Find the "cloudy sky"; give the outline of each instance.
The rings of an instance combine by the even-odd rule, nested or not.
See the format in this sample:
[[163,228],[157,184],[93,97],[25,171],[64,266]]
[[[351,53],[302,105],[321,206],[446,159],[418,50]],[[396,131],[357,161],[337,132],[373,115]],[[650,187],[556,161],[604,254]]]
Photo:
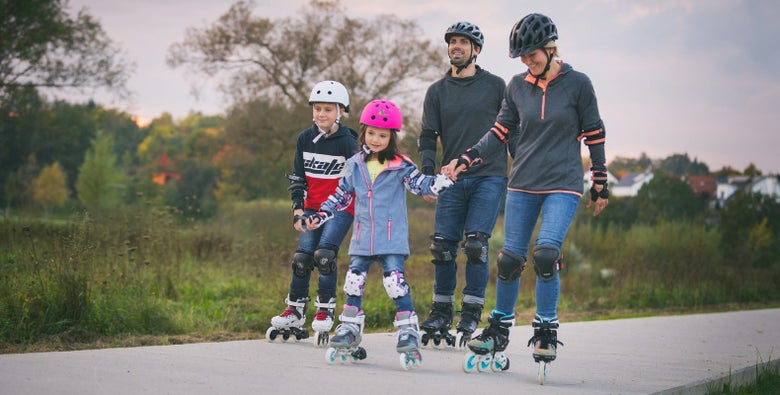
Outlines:
[[[559,29],[559,50],[564,61],[589,75],[595,87],[608,136],[607,156],[638,157],[642,152],[655,159],[679,153],[706,163],[714,171],[728,164],[740,171],[752,163],[766,173],[780,173],[780,53],[778,49],[780,2],[765,0],[550,0],[533,2],[521,0],[389,0],[385,1],[340,0],[350,16],[370,18],[389,13],[416,21],[430,39],[440,41],[444,52],[443,32],[455,21],[466,20],[477,24],[487,37],[479,65],[505,79],[526,69],[519,60],[508,58],[508,34],[513,24],[529,12],[541,12],[551,17]],[[132,102],[117,103],[97,100],[148,119],[169,111],[177,120],[194,111],[215,115],[225,110],[218,92],[206,87],[196,99],[191,93],[191,82],[183,69],[171,69],[164,63],[169,45],[183,40],[187,27],[203,28],[227,11],[233,0],[70,0],[70,10],[85,9],[100,21],[105,31],[137,65],[129,85],[134,94]],[[256,15],[274,19],[294,16],[309,0],[254,0]]]

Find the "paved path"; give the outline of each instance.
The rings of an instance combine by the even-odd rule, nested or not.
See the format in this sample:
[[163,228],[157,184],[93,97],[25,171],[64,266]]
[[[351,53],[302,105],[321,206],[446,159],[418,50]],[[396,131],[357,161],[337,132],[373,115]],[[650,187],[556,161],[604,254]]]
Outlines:
[[324,360],[325,349],[314,348],[311,338],[300,343],[259,340],[81,351],[0,355],[0,394],[296,394],[311,395],[373,393],[378,394],[518,394],[522,393],[557,394],[703,394],[706,390],[704,383],[731,373],[755,372],[755,364],[780,358],[780,309],[568,323],[562,323],[558,338],[567,344],[559,349],[559,359],[551,365],[545,386],[537,385],[536,368],[526,344],[532,330],[528,324],[512,328],[510,345],[507,351],[512,366],[503,373],[462,373],[463,351],[439,349],[423,349],[423,367],[412,371],[402,371],[394,347],[394,334],[368,334],[362,340],[369,358],[354,364],[329,366]]

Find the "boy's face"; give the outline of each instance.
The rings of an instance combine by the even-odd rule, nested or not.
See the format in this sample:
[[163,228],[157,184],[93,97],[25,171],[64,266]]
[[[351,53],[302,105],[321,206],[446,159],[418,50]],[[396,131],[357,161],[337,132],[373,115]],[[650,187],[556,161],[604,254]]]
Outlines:
[[321,130],[329,130],[333,125],[340,114],[341,116],[341,109],[339,105],[334,103],[313,103],[312,108],[314,121]]
[[367,126],[365,131],[365,135],[364,137],[365,143],[372,152],[381,152],[387,148],[390,142],[391,134],[394,133],[391,129],[379,128],[371,126]]

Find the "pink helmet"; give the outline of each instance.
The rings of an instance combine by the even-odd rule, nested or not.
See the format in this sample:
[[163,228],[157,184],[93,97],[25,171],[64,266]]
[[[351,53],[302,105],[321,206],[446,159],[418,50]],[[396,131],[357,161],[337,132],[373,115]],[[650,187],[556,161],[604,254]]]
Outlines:
[[390,100],[374,100],[370,102],[363,108],[360,119],[360,123],[379,128],[394,129],[398,131],[402,129],[402,123],[403,119],[401,110]]

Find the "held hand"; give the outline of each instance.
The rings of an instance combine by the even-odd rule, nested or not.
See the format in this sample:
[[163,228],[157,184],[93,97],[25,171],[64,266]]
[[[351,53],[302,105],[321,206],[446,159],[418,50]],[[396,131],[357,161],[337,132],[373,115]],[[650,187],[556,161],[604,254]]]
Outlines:
[[442,168],[442,174],[447,176],[454,181],[457,181],[457,175],[462,172],[466,170],[466,166],[462,165],[458,166],[458,159],[453,159],[450,163],[443,167]]
[[452,180],[446,175],[442,173],[437,175],[431,187],[432,192],[437,196],[442,192],[454,184],[453,180]]
[[595,206],[593,216],[597,216],[605,209],[609,202],[608,198],[609,196],[609,192],[605,185],[594,184],[590,190],[590,198],[587,203],[586,207],[589,208],[593,205]]
[[307,229],[312,230],[316,229],[322,226],[324,223],[333,218],[333,214],[327,211],[321,211],[313,214],[310,214],[306,220]]

